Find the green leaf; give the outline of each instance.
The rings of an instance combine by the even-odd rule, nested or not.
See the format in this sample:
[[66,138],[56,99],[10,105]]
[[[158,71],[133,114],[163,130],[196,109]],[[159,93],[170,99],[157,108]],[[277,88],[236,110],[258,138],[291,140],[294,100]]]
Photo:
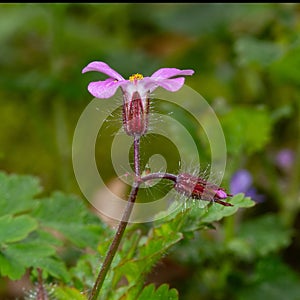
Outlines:
[[45,272],[56,278],[65,282],[66,283],[70,283],[71,280],[69,272],[67,270],[65,263],[61,261],[54,257],[45,257],[43,258],[39,258],[35,259],[32,263],[32,267],[33,266],[37,268],[40,268]]
[[88,299],[86,295],[83,294],[78,290],[74,288],[63,286],[55,286],[54,289],[54,293],[55,299],[60,300],[86,300]]
[[58,239],[53,233],[39,229],[30,234],[30,236],[26,239],[32,241],[37,241],[40,243],[51,245],[51,247],[58,247],[56,248],[63,246],[63,241]]
[[221,220],[224,216],[225,217],[232,215],[237,212],[238,208],[247,208],[251,207],[255,205],[255,202],[253,201],[248,197],[244,197],[244,194],[241,193],[234,196],[230,201],[230,203],[234,205],[230,207],[226,207],[218,204],[212,204],[210,208],[205,212],[203,213],[201,218],[201,222],[208,223]]
[[14,217],[10,215],[8,215],[0,217],[0,245],[3,243],[7,243],[19,241],[25,238],[29,235],[30,231],[31,232],[38,228],[38,224],[35,220],[28,216],[22,216]]
[[77,262],[76,266],[70,269],[70,273],[73,279],[74,279],[75,285],[78,289],[88,288],[92,288],[94,284],[96,274],[94,274],[98,271],[97,266],[100,268],[100,260],[98,255],[94,254],[86,254],[81,256]]
[[7,276],[11,279],[13,280],[17,280],[21,278],[25,273],[26,270],[25,267],[13,258],[6,255],[8,254],[1,252],[0,253],[0,274],[3,276]]
[[[181,232],[185,238],[176,249],[181,251],[179,260],[186,261],[193,258],[193,262],[204,260],[209,257],[214,257],[217,255],[215,247],[219,247],[216,243],[210,240],[199,239],[199,235],[193,242],[194,247],[190,248],[189,240],[194,237],[196,232],[200,230],[214,228],[212,222],[220,221],[224,217],[229,216],[237,212],[238,209],[249,208],[256,204],[249,197],[245,197],[243,193],[235,195],[228,201],[234,205],[233,207],[225,207],[216,203],[207,204],[209,203],[203,201],[206,206],[199,206],[199,201],[188,201],[177,210],[177,214],[173,215],[170,219],[168,215],[164,220],[159,220],[154,222],[154,226],[160,226],[160,224],[164,222],[169,224],[173,229],[175,231]],[[202,251],[201,254],[199,257],[199,251]]]
[[142,234],[141,230],[138,229],[131,232],[129,231],[126,232],[126,239],[124,239],[122,247],[119,252],[122,257],[127,259],[131,259],[136,254],[136,250],[140,241]]
[[56,278],[66,280],[64,281],[69,281],[69,276],[63,263],[55,259],[50,257],[55,255],[56,253],[55,249],[50,245],[37,240],[35,241],[30,241],[26,242],[9,244],[2,252],[0,259],[1,261],[1,265],[0,269],[2,275],[6,275],[14,280],[20,278],[24,274],[26,269],[32,267],[41,268]]
[[173,288],[169,290],[169,286],[166,284],[164,284],[160,286],[155,291],[155,286],[154,284],[150,284],[145,287],[141,293],[138,298],[140,300],[177,300],[178,298],[178,294],[177,290]]
[[271,137],[272,119],[270,115],[266,110],[248,107],[246,108],[234,108],[228,113],[220,117],[221,123],[225,134],[228,152],[234,154],[241,154],[243,151],[247,154],[251,154],[264,148],[269,141]]
[[19,175],[7,175],[0,171],[0,215],[10,214],[14,214],[29,210],[33,208],[37,204],[33,200],[36,195],[41,192],[41,188],[39,184],[39,180],[35,177],[31,176]]
[[[206,206],[202,207],[199,206],[199,201],[189,200],[183,205],[186,208],[178,209],[177,214],[171,218],[167,219],[168,224],[173,227],[173,229],[183,233],[186,238],[190,238],[193,237],[193,233],[199,230],[204,229],[210,229],[214,228],[212,222],[218,221],[227,216],[229,216],[237,212],[238,209],[243,208],[248,208],[254,206],[255,202],[248,197],[245,197],[242,193],[234,196],[228,201],[234,206],[230,207],[229,206],[225,207],[217,203],[210,203],[203,201]],[[155,224],[159,224],[157,221]],[[160,220],[159,222],[164,222]]]
[[0,272],[2,275],[6,275],[14,280],[19,278],[24,274],[26,269],[33,267],[44,269],[43,270],[56,278],[61,279],[67,282],[71,279],[63,262],[58,260],[53,257],[57,254],[54,246],[42,240],[36,239],[36,240],[28,238],[28,240],[17,243],[8,244],[2,251],[0,258],[1,263]]
[[121,260],[113,269],[113,279],[108,283],[106,279],[106,284],[110,284],[113,283],[113,286],[116,286],[122,277],[125,276],[129,283],[125,289],[126,299],[135,299],[135,298],[141,290],[143,286],[143,279],[147,274],[165,253],[172,246],[181,240],[183,236],[180,232],[173,231],[171,224],[166,223],[156,228],[152,228],[147,237],[140,238],[139,246],[136,251],[137,251],[136,255],[130,259]]
[[80,198],[72,195],[65,195],[59,192],[56,192],[49,198],[42,199],[33,214],[40,222],[43,227],[55,229],[60,232],[73,243],[79,247],[90,247],[95,248],[99,241],[99,237],[106,232],[111,232],[104,223],[101,223],[99,219],[89,211]]
[[87,209],[82,200],[78,197],[74,195],[66,195],[61,192],[54,192],[49,198],[45,198],[40,200],[40,205],[35,209],[34,215],[39,218],[45,223],[52,223],[56,222],[73,223],[83,220],[87,218]]
[[25,267],[29,267],[34,266],[36,265],[35,261],[55,254],[55,249],[51,246],[47,244],[42,243],[39,241],[34,241],[32,242],[26,242],[10,244],[4,251],[8,256],[22,264]]
[[292,235],[292,231],[284,226],[278,216],[273,214],[267,214],[260,217],[255,218],[241,224],[238,230],[237,236],[228,243],[227,247],[238,256],[247,259],[253,259],[258,256],[265,256],[271,253],[288,246],[290,244]]

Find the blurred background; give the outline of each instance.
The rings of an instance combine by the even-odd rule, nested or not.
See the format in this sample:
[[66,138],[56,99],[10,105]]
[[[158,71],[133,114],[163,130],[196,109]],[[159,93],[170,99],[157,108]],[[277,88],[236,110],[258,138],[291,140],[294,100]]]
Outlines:
[[[247,248],[238,238],[232,239],[229,248],[233,257],[221,256],[223,262],[213,260],[219,249],[207,242],[203,247],[195,246],[198,251],[182,246],[176,252],[179,256],[169,263],[169,268],[175,268],[179,277],[169,279],[166,273],[163,279],[179,290],[183,299],[223,299],[224,289],[234,299],[263,299],[267,296],[274,295],[273,299],[299,299],[300,245],[299,231],[300,227],[300,135],[300,4],[73,4],[0,4],[0,160],[1,172],[37,175],[41,180],[45,194],[55,190],[71,193],[80,194],[72,167],[72,138],[79,116],[92,98],[87,89],[88,82],[106,77],[94,72],[81,74],[82,69],[90,62],[96,60],[106,62],[126,78],[136,72],[149,76],[160,67],[172,67],[195,70],[195,75],[186,79],[186,84],[201,94],[214,109],[222,125],[227,143],[227,166],[224,182],[225,187],[233,193],[244,192],[256,201],[257,205],[245,213],[247,222],[241,233],[257,240],[257,248]],[[224,224],[229,238],[234,224],[239,223],[236,218],[228,218]],[[241,282],[247,282],[249,290],[237,291]],[[114,174],[109,168],[103,171],[109,180]],[[219,276],[230,273],[223,283]],[[100,145],[99,152],[107,150],[104,145]],[[262,247],[267,242],[268,248]]]

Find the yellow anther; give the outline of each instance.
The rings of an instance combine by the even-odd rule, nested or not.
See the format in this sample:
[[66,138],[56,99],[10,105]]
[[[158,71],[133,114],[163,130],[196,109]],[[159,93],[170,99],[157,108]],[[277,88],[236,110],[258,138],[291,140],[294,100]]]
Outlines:
[[132,75],[129,77],[130,82],[131,81],[142,80],[144,78],[142,74],[137,73]]

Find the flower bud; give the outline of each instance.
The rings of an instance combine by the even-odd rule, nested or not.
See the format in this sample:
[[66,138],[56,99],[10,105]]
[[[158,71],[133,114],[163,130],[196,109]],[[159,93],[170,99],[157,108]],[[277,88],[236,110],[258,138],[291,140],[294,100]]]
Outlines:
[[177,176],[176,182],[173,188],[178,192],[188,197],[195,199],[210,201],[219,203],[225,206],[232,206],[232,204],[222,201],[222,199],[226,199],[232,195],[226,193],[224,189],[214,184],[210,183],[203,179],[197,176],[186,173],[182,173]]

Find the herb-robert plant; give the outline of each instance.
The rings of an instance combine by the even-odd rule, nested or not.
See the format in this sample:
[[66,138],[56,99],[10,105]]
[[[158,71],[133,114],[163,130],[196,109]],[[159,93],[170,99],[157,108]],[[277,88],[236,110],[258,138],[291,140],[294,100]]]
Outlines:
[[118,226],[116,233],[105,257],[92,290],[89,296],[89,300],[96,300],[98,296],[106,275],[120,243],[128,222],[134,203],[136,199],[140,184],[158,178],[173,181],[174,190],[181,194],[194,199],[204,200],[218,203],[225,206],[233,206],[224,200],[231,196],[224,189],[213,184],[209,183],[200,177],[185,173],[177,175],[166,173],[151,173],[141,177],[140,164],[140,137],[146,134],[148,129],[149,117],[150,94],[159,87],[172,92],[176,92],[183,87],[185,80],[185,76],[193,75],[194,71],[190,69],[182,70],[175,68],[162,68],[153,73],[151,76],[144,76],[138,73],[132,75],[126,79],[106,63],[99,61],[95,61],[88,64],[81,72],[84,73],[91,71],[101,72],[109,77],[104,80],[92,82],[88,84],[88,90],[95,98],[106,99],[112,97],[120,87],[123,96],[122,113],[123,125],[125,133],[134,138],[134,167],[135,179],[121,220]]

